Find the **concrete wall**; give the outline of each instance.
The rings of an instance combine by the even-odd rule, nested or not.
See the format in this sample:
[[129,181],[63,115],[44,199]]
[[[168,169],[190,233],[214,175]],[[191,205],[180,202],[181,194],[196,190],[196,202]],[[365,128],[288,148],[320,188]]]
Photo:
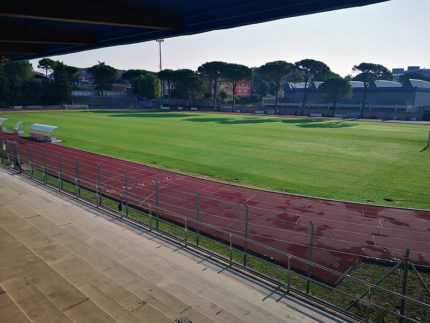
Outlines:
[[97,108],[118,109],[131,108],[134,106],[133,102],[133,98],[129,97],[72,97],[72,104],[82,104],[87,105],[91,108]]

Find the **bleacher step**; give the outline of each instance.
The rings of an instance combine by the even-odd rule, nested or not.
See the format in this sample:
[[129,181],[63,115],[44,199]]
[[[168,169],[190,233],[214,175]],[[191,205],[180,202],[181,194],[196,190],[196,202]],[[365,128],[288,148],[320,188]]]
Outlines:
[[49,322],[71,322],[64,313],[60,310],[41,292],[29,281],[24,277],[16,277],[14,278],[0,282],[1,287],[21,309],[31,321],[36,323],[38,322],[42,323]]
[[0,321],[4,323],[23,323],[32,322],[25,315],[17,305],[8,295],[5,291],[0,288]]

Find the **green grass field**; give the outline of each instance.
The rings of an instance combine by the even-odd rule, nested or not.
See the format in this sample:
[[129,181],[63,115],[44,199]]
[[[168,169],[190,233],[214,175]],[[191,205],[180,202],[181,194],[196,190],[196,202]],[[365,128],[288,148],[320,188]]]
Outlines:
[[0,113],[0,117],[8,117],[7,127],[12,130],[14,122],[22,119],[27,127],[32,123],[45,123],[59,126],[56,136],[63,140],[62,144],[186,173],[198,174],[250,186],[313,196],[387,205],[430,209],[430,150],[420,151],[425,147],[430,127],[422,125],[295,118],[275,118],[260,116],[172,112],[162,113],[120,112],[24,112]]

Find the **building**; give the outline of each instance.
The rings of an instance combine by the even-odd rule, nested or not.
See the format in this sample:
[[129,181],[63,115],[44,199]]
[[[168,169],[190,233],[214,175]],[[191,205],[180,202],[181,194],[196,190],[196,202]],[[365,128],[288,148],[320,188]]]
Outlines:
[[414,73],[421,74],[422,76],[430,78],[430,69],[426,68],[422,68],[419,66],[409,66],[407,69],[403,68],[393,68],[392,71],[393,76],[393,80],[398,81],[400,77],[401,76],[407,73]]
[[[251,94],[251,90],[252,86],[251,81],[245,80],[240,80],[242,81],[238,81],[236,86],[235,95],[238,97],[243,97],[250,96]],[[219,91],[221,92],[222,91],[226,93],[228,97],[232,97],[232,83],[230,82],[223,82],[220,87]]]
[[[97,91],[92,77],[88,70],[90,68],[80,68],[80,77],[79,81],[75,83],[76,89],[72,91],[72,96],[110,96],[121,97],[128,96],[131,92],[131,84],[127,83],[117,82],[112,84],[112,87],[109,91],[105,90],[101,91]],[[125,71],[121,70],[117,70],[118,75],[119,79]]]
[[250,96],[251,92],[251,82],[247,80],[241,80],[243,81],[238,81],[236,86],[235,95],[238,96],[244,97],[245,96]]
[[[366,90],[363,82],[355,81],[351,81],[353,95],[350,99],[339,102],[337,115],[357,115],[362,107],[364,97],[366,97],[364,105],[364,117],[371,118],[421,120],[425,111],[430,111],[430,82],[412,79],[407,81],[403,84],[395,81],[378,80],[371,82]],[[284,113],[291,114],[300,114],[305,95],[305,88],[304,83],[289,83],[285,85],[283,98],[279,100],[278,105]],[[324,100],[319,91],[321,82],[314,82],[308,85],[308,90],[304,113],[308,115],[312,114],[329,115],[331,114],[332,103]],[[264,106],[269,107],[274,105],[274,100],[269,98],[263,101]]]

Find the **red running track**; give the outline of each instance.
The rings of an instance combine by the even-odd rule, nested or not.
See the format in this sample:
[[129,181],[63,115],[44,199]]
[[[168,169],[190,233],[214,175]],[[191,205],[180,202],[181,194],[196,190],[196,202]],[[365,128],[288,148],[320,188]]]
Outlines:
[[[0,138],[12,140],[19,142],[21,162],[29,162],[29,146],[31,145],[33,163],[37,168],[43,169],[45,151],[47,171],[52,174],[57,174],[59,167],[58,154],[60,154],[64,178],[74,181],[76,174],[76,160],[79,159],[81,185],[95,190],[97,186],[97,163],[101,166],[101,185],[103,194],[119,199],[125,190],[124,171],[128,173],[129,204],[147,209],[156,206],[155,177],[159,184],[159,206],[164,216],[179,222],[184,221],[177,214],[187,217],[191,227],[196,219],[196,191],[200,192],[200,221],[243,236],[245,229],[245,202],[249,207],[249,233],[248,238],[276,249],[307,259],[309,255],[310,229],[310,221],[315,225],[315,234],[313,260],[323,266],[342,272],[349,272],[361,257],[367,257],[389,261],[395,261],[403,256],[407,248],[411,248],[411,260],[417,265],[430,267],[430,212],[426,211],[383,207],[305,197],[242,187],[184,175],[131,162],[48,143],[38,143],[12,135],[0,134]],[[283,264],[287,264],[287,257],[275,251],[250,242],[247,247],[252,252],[269,257]],[[339,277],[320,269],[311,271],[314,277],[333,284],[339,281]],[[201,231],[227,241],[229,236],[218,231],[202,226]],[[297,263],[291,264],[299,270],[306,271],[307,266]],[[235,244],[242,246],[243,242],[236,239]]]

